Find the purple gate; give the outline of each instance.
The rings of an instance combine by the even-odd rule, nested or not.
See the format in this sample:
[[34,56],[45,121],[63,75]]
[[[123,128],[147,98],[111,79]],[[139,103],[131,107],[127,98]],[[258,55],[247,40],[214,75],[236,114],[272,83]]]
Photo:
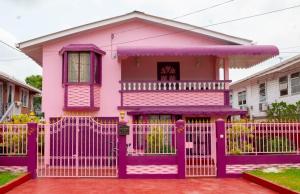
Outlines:
[[122,178],[185,178],[185,164],[184,155],[185,151],[184,144],[184,121],[177,121],[176,124],[164,122],[148,123],[129,124],[130,129],[129,134],[123,136],[121,133],[119,136],[119,177]]
[[118,124],[116,120],[98,120],[91,117],[64,117],[59,120],[50,124],[38,124],[38,156],[37,176],[40,177],[118,177],[117,168],[117,128]]

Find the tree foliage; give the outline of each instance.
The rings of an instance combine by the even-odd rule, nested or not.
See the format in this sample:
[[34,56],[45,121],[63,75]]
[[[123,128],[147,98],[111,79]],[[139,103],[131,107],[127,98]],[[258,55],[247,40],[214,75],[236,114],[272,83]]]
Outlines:
[[28,77],[27,76],[25,80],[27,84],[28,84],[40,90],[42,89],[42,76],[40,75],[32,75]]
[[300,101],[299,101],[294,104],[289,104],[285,102],[278,102],[272,103],[268,110],[267,111],[267,116],[269,121],[283,122],[292,121],[300,121]]

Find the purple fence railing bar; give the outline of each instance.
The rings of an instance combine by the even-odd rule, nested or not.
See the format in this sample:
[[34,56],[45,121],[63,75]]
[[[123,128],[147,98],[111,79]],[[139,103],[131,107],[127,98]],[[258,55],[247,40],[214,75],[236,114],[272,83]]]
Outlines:
[[[26,142],[29,142],[27,143],[22,143],[20,144],[24,146],[25,146],[26,152],[22,152],[22,154],[17,154],[14,152],[8,152],[8,154],[0,156],[0,165],[3,166],[18,166],[22,167],[26,166],[29,173],[31,173],[32,178],[36,178],[36,170],[37,162],[36,157],[37,149],[36,145],[37,133],[37,124],[35,123],[29,123],[25,125],[15,125],[14,127],[10,127],[14,125],[9,124],[6,126],[2,125],[2,129],[6,129],[11,128],[16,132],[14,134],[7,136],[10,138],[17,137],[13,135],[18,135],[22,134],[23,137],[24,133],[24,129],[26,132]],[[18,141],[16,148],[15,146],[15,149],[22,148],[24,147],[20,146],[19,147],[20,141],[25,140],[21,138],[20,139],[16,138],[14,139]],[[21,127],[20,130],[17,130],[17,126]],[[11,139],[12,143],[13,139]]]

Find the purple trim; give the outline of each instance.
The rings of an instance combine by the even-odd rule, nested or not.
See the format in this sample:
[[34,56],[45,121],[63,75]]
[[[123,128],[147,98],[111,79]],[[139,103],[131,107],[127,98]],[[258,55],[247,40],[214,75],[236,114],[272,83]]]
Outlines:
[[26,156],[0,156],[0,164],[3,166],[27,166],[28,162],[28,157]]
[[120,80],[119,83],[123,83],[138,82],[143,82],[147,83],[152,82],[157,82],[161,83],[168,82],[166,83],[173,82],[177,82],[175,83],[180,82],[215,82],[213,83],[217,82],[221,82],[230,83],[233,81],[231,80],[181,80],[167,81],[151,80]]
[[230,90],[216,90],[218,89],[211,90],[213,89],[207,90],[176,90],[170,89],[172,90],[128,90],[122,91],[124,90],[119,90],[120,93],[140,93],[144,92],[145,93],[150,92],[152,93],[159,92],[157,93],[162,92],[174,92],[172,93],[177,92],[189,92],[187,93],[195,92],[199,93],[210,92],[214,93],[217,92],[225,92]]
[[69,107],[67,106],[62,109],[65,111],[99,111],[100,108],[99,107],[81,106],[83,107]]
[[90,88],[90,107],[94,107],[94,87],[91,83]]
[[226,162],[224,158],[225,156],[225,147],[226,149],[225,142],[225,123],[223,119],[218,119],[216,122],[216,148],[217,154],[216,152],[217,170],[217,177],[226,177]]
[[300,155],[290,154],[279,154],[277,155],[249,155],[251,156],[245,155],[237,155],[225,156],[225,160],[227,165],[232,164],[275,164],[300,163]]
[[59,54],[62,54],[67,51],[89,51],[97,53],[101,55],[105,55],[106,54],[105,51],[102,50],[97,47],[96,45],[92,44],[71,44],[67,46],[64,46],[59,52]]
[[[126,178],[127,178],[126,169],[127,162],[127,158],[126,154],[127,154],[126,136],[122,136],[118,134],[118,166],[118,170],[119,178],[123,179]],[[125,125],[128,123],[124,122],[119,122],[119,125]],[[119,129],[118,132],[119,134]]]
[[137,179],[178,179],[178,175],[176,174],[128,174],[127,173],[126,178]]
[[177,156],[178,172],[178,176],[177,178],[181,179],[185,178],[185,164],[186,160],[185,151],[185,121],[181,120],[177,120],[175,126],[176,124],[176,142]]
[[207,46],[187,47],[176,47],[178,48],[170,47],[138,47],[134,46],[130,47],[130,46],[125,47],[125,46],[117,48],[117,53],[118,57],[139,56],[199,56],[210,55],[217,56],[240,55],[247,55],[254,56],[259,55],[274,56],[279,54],[279,50],[276,46],[268,45],[215,45],[211,46]]
[[230,103],[230,90],[226,90],[228,91],[224,91],[224,105],[228,105],[229,107]]
[[127,165],[177,165],[177,156],[175,155],[162,155],[160,156],[157,155],[153,156],[127,156]]
[[36,170],[37,166],[37,132],[38,126],[37,128],[37,123],[28,123],[28,150],[27,154],[28,158],[28,165],[27,163],[28,173],[29,171],[32,175],[33,180],[35,177],[36,179],[37,174]]
[[[175,107],[141,107],[131,111],[128,111],[127,115],[133,115],[154,114],[172,114],[179,115],[183,114],[188,115],[237,115],[244,114],[245,111],[239,109],[235,109],[228,106],[204,106],[188,107],[184,107],[179,106]],[[124,107],[121,108],[125,109]]]
[[64,107],[68,107],[68,85],[65,85],[64,88],[65,88],[64,91],[65,89],[64,94]]

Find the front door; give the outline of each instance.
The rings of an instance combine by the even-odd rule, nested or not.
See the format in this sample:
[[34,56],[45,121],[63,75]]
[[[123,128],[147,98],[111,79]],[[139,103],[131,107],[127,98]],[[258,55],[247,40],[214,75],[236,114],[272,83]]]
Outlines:
[[180,67],[179,62],[158,62],[157,65],[157,77],[159,81],[175,81],[180,80]]

